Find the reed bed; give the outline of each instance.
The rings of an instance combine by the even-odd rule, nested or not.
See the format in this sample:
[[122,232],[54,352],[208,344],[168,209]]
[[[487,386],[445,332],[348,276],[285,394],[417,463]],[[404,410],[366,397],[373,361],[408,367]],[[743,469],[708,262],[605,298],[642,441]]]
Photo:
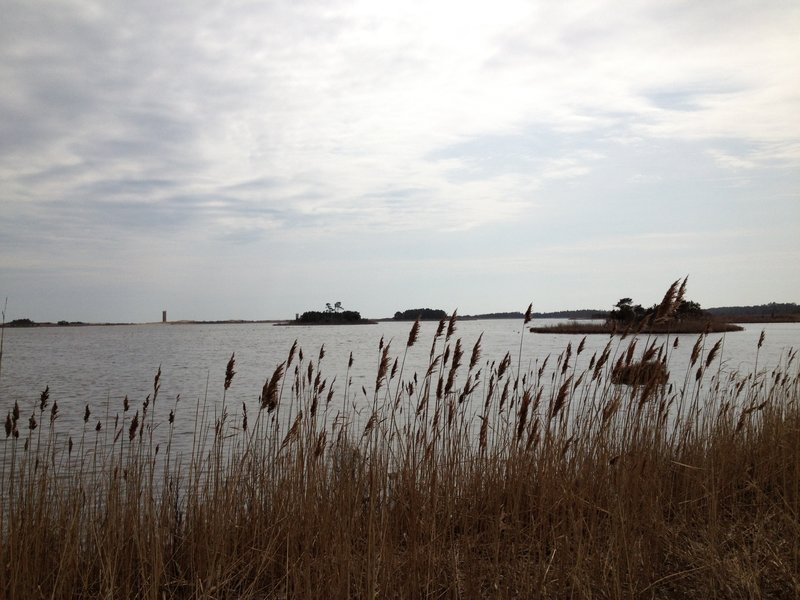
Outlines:
[[[324,376],[324,348],[309,359],[296,344],[267,377],[255,408],[228,406],[225,392],[237,382],[235,356],[230,357],[219,399],[179,404],[159,398],[160,371],[155,374],[152,393],[144,402],[116,407],[84,408],[83,431],[59,432],[60,405],[44,390],[35,405],[8,407],[2,452],[0,530],[0,590],[8,598],[796,598],[800,593],[800,375],[794,350],[778,364],[741,374],[722,369],[723,348],[699,335],[683,383],[665,385],[663,376],[626,385],[612,384],[611,374],[636,363],[668,363],[675,339],[610,339],[603,351],[588,357],[582,343],[527,369],[511,354],[483,359],[480,344],[463,349],[454,317],[438,324],[426,372],[404,373],[405,352],[419,342],[416,322],[400,350],[381,339],[377,345],[375,382],[371,389],[328,383]],[[190,453],[177,452],[172,441],[176,419],[193,419],[195,435]]]

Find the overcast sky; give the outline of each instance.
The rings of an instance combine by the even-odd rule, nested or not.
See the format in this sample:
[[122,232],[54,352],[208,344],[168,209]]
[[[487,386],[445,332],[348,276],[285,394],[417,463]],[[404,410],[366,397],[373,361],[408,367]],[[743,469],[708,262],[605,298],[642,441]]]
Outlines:
[[422,306],[469,313],[526,309],[609,308],[624,295],[646,305],[658,302],[671,281],[689,274],[688,296],[706,307],[800,300],[800,2],[789,1],[414,1],[113,1],[4,0],[0,21],[0,301],[8,297],[7,319],[110,321],[154,321],[167,308],[171,319],[284,318],[337,301],[372,318]]

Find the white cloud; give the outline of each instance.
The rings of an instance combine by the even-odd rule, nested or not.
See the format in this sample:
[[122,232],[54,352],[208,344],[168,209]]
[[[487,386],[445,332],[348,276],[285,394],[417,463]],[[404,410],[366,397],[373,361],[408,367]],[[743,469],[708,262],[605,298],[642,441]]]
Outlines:
[[[654,166],[645,172],[630,157],[663,147],[689,149],[727,177],[743,173],[742,190],[756,189],[780,166],[784,177],[770,193],[776,198],[797,199],[795,173],[800,162],[800,123],[796,117],[800,88],[796,65],[800,8],[783,2],[746,3],[534,2],[377,2],[369,0],[322,2],[95,2],[65,3],[30,0],[7,2],[0,28],[0,181],[6,218],[1,230],[0,265],[45,265],[37,231],[58,231],[58,240],[99,239],[95,251],[79,252],[66,240],[54,245],[63,266],[108,268],[94,258],[109,238],[125,249],[147,244],[157,254],[171,238],[182,253],[205,252],[197,240],[224,240],[232,245],[279,239],[288,244],[322,234],[347,238],[367,229],[372,233],[481,231],[543,215],[555,195],[583,207],[597,195],[588,182],[607,184],[603,199],[611,204],[630,181],[662,198],[694,186],[703,203],[721,203],[717,187],[697,188],[697,179]],[[648,227],[646,215],[639,215],[631,226]],[[718,174],[707,173],[702,183],[711,187]]]

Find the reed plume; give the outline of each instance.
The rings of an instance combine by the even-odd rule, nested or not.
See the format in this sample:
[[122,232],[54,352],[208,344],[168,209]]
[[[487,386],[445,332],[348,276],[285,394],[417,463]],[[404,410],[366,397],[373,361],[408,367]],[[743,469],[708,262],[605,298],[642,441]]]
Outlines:
[[290,349],[288,357],[286,363],[286,369],[290,368],[294,358],[296,352],[298,347],[298,341],[299,340],[295,339]]
[[229,389],[235,374],[234,368],[235,364],[235,353],[232,354],[226,366],[224,385],[224,389],[227,390]]
[[383,339],[382,337],[380,346],[381,350],[381,355],[375,385],[375,391],[376,397],[386,377],[390,365],[389,348],[391,343],[383,344]]
[[454,333],[456,329],[457,309],[453,311],[453,312],[448,322],[447,328],[447,332],[445,338],[447,341],[451,338]]
[[524,320],[523,325],[527,325],[532,319],[532,301],[527,308],[524,315]]
[[284,363],[280,363],[275,369],[271,377],[267,379],[263,387],[260,401],[262,409],[266,409],[269,414],[277,408],[279,400],[279,385],[282,379],[284,371]]
[[550,408],[550,413],[549,417],[551,420],[557,417],[564,407],[568,396],[570,385],[572,381],[572,375],[570,375],[561,385],[555,398]]
[[519,406],[517,423],[516,438],[518,442],[520,441],[524,432],[527,421],[528,413],[532,399],[530,393],[530,389],[524,390],[522,399]]
[[668,318],[677,307],[676,302],[679,286],[681,284],[680,280],[676,280],[671,284],[657,308],[655,314],[655,319],[658,321],[662,321]]
[[473,347],[469,364],[468,370],[472,371],[477,364],[480,358],[481,352],[481,342],[483,334],[481,333]]
[[421,318],[417,317],[409,333],[409,334],[406,346],[408,349],[414,345],[418,338],[420,327],[420,319]]
[[707,369],[713,361],[720,349],[723,339],[724,338],[720,338],[712,347],[708,354],[706,358],[705,365]]

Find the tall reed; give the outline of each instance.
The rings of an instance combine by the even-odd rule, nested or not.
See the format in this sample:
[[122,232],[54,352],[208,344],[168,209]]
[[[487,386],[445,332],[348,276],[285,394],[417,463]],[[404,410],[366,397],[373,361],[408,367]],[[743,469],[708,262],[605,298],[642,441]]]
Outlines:
[[[179,402],[156,413],[161,371],[155,375],[152,394],[136,407],[125,399],[120,420],[115,407],[83,407],[83,429],[77,434],[59,430],[61,408],[46,388],[36,405],[8,408],[2,457],[0,587],[6,597],[165,598],[474,598],[593,598],[797,597],[800,590],[800,375],[794,349],[778,365],[740,373],[721,370],[722,343],[707,349],[700,335],[681,386],[639,376],[631,386],[612,383],[613,370],[640,363],[669,363],[670,338],[610,340],[602,351],[587,357],[584,341],[554,357],[512,373],[510,353],[483,362],[480,338],[466,363],[454,313],[434,334],[426,372],[404,373],[406,355],[418,341],[417,322],[399,356],[381,339],[374,389],[354,389],[345,381],[342,405],[331,406],[335,386],[323,376],[324,348],[310,360],[296,344],[265,380],[255,405],[236,413],[224,402],[227,389],[236,384],[234,355],[229,359],[219,401]],[[177,419],[194,419],[195,441],[187,455],[174,450],[173,431]],[[681,294],[677,284],[665,302]]]

